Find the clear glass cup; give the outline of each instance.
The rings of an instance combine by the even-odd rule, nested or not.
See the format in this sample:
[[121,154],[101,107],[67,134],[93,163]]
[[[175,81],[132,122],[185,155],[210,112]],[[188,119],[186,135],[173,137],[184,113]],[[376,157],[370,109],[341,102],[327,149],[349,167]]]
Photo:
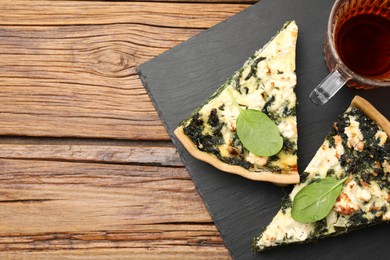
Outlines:
[[[333,6],[329,17],[326,37],[324,49],[325,60],[330,71],[330,73],[311,93],[309,98],[317,105],[321,105],[325,103],[331,98],[340,90],[342,86],[346,85],[351,87],[369,89],[379,87],[386,87],[390,86],[390,69],[380,75],[373,76],[358,72],[352,67],[346,65],[345,61],[341,58],[340,46],[336,44],[343,44],[343,42],[336,42],[339,33],[340,27],[350,19],[357,16],[364,17],[360,15],[379,16],[386,19],[390,22],[390,0],[336,0]],[[383,55],[390,67],[390,41],[383,39],[387,51]],[[386,29],[390,30],[390,27]],[[371,40],[369,37],[367,40]]]

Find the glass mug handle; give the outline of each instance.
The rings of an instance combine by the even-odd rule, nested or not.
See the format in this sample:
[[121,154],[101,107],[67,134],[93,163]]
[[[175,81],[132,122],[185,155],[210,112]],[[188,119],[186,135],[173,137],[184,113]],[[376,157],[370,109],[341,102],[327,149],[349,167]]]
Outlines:
[[341,88],[348,80],[348,79],[339,72],[336,68],[312,91],[309,97],[312,102],[317,105],[322,105],[329,101]]

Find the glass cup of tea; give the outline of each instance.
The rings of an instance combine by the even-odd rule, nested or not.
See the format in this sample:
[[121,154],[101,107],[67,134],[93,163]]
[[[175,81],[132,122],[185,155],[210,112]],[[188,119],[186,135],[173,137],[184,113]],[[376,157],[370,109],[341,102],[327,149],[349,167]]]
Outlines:
[[310,93],[310,98],[316,105],[321,105],[327,102],[344,85],[352,87],[365,89],[390,86],[390,0],[336,0],[332,8],[329,18],[327,32],[324,49],[325,58],[330,74]]

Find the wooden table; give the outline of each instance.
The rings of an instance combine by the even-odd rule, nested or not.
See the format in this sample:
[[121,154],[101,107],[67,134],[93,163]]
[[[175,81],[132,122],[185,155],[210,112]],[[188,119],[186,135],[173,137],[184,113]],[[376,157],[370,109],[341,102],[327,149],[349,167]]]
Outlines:
[[224,259],[230,257],[216,228],[184,167],[135,71],[135,67],[146,61],[248,7],[253,4],[252,0],[175,0],[163,2],[105,1],[79,1],[1,0],[0,8],[0,259],[55,259],[81,258],[106,259],[129,258],[133,259],[168,258]]

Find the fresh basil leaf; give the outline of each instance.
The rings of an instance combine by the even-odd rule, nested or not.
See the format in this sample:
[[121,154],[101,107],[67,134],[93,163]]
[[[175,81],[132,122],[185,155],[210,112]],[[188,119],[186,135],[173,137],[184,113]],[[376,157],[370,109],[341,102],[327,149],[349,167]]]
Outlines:
[[279,152],[283,145],[283,139],[280,135],[279,130],[275,123],[264,113],[258,110],[247,109],[242,111],[241,111],[236,121],[237,134],[240,140],[247,149],[252,153],[259,156],[271,156]]
[[236,121],[236,128],[237,134],[244,147],[254,154],[260,156],[271,156],[276,154],[282,149],[283,145],[283,139],[276,124],[264,113],[258,110],[248,109],[242,109],[233,96],[229,89],[228,92],[235,104],[239,109],[240,113]]
[[341,192],[343,188],[343,184],[347,178],[347,177],[341,180],[338,180],[332,177],[327,177],[306,186],[299,191],[295,196],[293,201],[292,208],[291,212],[293,219],[299,222],[308,223],[315,222],[324,218],[327,216],[335,204],[337,199]]

